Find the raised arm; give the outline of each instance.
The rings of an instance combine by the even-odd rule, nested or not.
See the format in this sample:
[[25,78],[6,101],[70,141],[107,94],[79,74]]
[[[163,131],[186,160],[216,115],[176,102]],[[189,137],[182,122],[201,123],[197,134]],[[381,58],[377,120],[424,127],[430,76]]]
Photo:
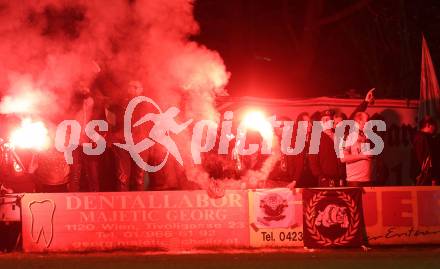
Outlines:
[[351,114],[349,118],[349,119],[353,119],[356,113],[361,112],[365,112],[368,107],[368,105],[373,104],[375,99],[374,96],[374,94],[375,88],[371,88],[373,89],[369,90],[365,98]]

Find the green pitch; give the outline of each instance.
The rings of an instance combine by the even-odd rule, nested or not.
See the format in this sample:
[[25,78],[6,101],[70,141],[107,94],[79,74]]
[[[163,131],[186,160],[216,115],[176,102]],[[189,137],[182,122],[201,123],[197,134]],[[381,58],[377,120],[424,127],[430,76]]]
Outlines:
[[272,250],[218,251],[211,251],[185,252],[173,254],[168,254],[157,252],[118,252],[71,254],[26,254],[20,253],[0,254],[0,268],[23,268],[27,269],[36,268],[46,269],[53,268],[67,269],[72,268],[80,269],[115,268],[134,269],[138,268],[159,269],[186,268],[193,269],[197,268],[246,269],[262,268],[266,269],[279,268],[311,268],[315,269],[324,268],[352,269],[357,268],[375,269],[406,268],[416,269],[423,268],[433,268],[440,269],[440,247],[419,247],[415,248],[389,248],[373,249],[367,252],[356,249],[338,249],[309,251],[301,249],[288,250],[286,249]]

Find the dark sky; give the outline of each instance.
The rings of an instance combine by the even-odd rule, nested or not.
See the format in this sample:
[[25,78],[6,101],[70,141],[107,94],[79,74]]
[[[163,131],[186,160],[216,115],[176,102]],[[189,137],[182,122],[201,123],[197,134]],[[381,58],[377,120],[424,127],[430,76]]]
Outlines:
[[376,87],[378,98],[418,98],[420,69],[421,36],[424,31],[435,65],[440,66],[440,0],[309,0],[198,0],[195,7],[195,16],[200,24],[201,34],[194,39],[219,52],[232,75],[228,90],[231,95],[236,96],[300,97],[323,96],[343,96],[348,89],[355,89],[363,95],[369,88]]

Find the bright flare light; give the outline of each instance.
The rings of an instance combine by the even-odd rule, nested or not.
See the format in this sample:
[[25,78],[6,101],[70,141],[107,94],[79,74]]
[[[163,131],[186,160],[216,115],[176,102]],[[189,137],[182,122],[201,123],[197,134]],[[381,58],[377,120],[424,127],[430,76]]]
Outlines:
[[10,137],[10,141],[11,145],[18,148],[39,150],[43,150],[49,148],[49,140],[48,131],[43,122],[39,121],[33,122],[29,117],[21,121],[21,126],[12,132]]
[[257,131],[260,133],[263,138],[268,139],[266,138],[271,138],[273,135],[273,128],[271,124],[266,117],[263,112],[259,111],[251,111],[246,114],[243,119],[242,123],[246,129]]

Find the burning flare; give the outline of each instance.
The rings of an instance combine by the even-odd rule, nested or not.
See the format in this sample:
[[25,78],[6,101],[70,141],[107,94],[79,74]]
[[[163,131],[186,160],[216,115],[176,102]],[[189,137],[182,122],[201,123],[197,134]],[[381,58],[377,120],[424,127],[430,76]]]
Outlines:
[[246,129],[257,131],[260,133],[263,138],[271,138],[273,135],[273,128],[271,124],[267,119],[263,112],[259,111],[249,111],[244,117],[242,123]]
[[33,122],[30,118],[22,119],[21,126],[14,130],[12,132],[10,136],[10,141],[11,145],[18,148],[40,150],[38,151],[48,149],[50,143],[49,142],[48,130],[42,121],[37,121]]

